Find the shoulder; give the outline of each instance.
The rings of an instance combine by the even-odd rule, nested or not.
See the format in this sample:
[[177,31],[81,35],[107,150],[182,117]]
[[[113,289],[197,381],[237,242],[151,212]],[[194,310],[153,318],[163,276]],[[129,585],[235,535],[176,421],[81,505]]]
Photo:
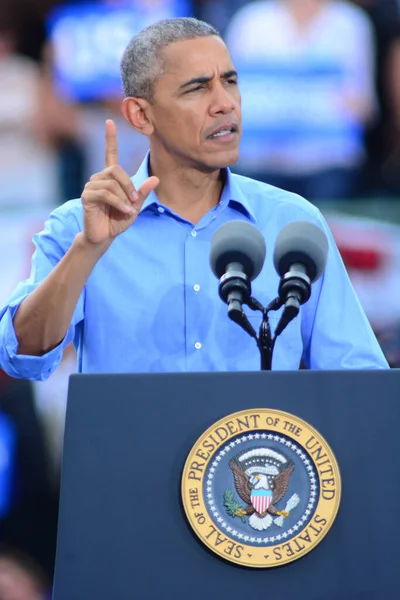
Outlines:
[[346,0],[338,0],[338,1],[329,5],[326,9],[327,18],[331,21],[334,20],[350,29],[357,27],[368,27],[372,24],[370,18],[366,12],[360,7]]
[[72,244],[77,234],[83,230],[83,223],[82,206],[80,198],[66,202],[52,211],[45,222],[42,229],[33,235],[33,242],[36,249],[41,251],[49,260],[53,259],[58,260],[65,254]]
[[233,189],[238,191],[246,200],[256,219],[262,222],[266,220],[275,219],[279,221],[304,220],[309,220],[321,222],[322,216],[318,208],[302,197],[298,195],[262,182],[243,176],[232,174],[232,179]]
[[64,203],[52,211],[51,216],[55,217],[61,220],[68,222],[82,224],[83,213],[82,212],[82,202],[80,198],[70,200]]
[[83,221],[82,204],[81,199],[75,199],[66,202],[52,211],[45,223],[42,232],[38,235],[41,237],[50,237],[60,242],[68,243],[68,240],[72,241],[76,234],[83,230]]

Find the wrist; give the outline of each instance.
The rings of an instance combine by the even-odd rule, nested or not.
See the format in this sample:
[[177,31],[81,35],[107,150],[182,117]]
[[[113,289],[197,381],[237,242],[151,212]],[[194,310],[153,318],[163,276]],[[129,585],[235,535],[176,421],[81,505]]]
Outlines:
[[103,256],[110,246],[113,240],[111,240],[97,244],[90,242],[86,237],[84,231],[78,233],[75,237],[73,244],[76,248],[83,252],[85,256],[90,256],[97,260]]

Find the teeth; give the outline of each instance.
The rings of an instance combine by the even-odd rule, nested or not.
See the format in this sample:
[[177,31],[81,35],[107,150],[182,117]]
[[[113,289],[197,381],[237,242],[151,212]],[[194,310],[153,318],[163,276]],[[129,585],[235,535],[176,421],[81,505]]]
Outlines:
[[211,135],[211,137],[220,137],[227,134],[231,133],[231,130],[223,130],[219,132]]

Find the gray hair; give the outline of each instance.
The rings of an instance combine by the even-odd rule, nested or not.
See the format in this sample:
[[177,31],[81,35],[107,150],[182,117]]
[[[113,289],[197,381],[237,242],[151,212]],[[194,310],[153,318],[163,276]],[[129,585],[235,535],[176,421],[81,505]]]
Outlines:
[[220,36],[219,32],[212,26],[195,18],[175,18],[159,21],[141,30],[130,42],[123,55],[121,63],[121,75],[125,97],[137,97],[144,98],[151,102],[153,98],[153,87],[157,79],[162,73],[163,66],[162,61],[162,53],[163,49],[174,42],[190,40],[200,37],[213,36]]

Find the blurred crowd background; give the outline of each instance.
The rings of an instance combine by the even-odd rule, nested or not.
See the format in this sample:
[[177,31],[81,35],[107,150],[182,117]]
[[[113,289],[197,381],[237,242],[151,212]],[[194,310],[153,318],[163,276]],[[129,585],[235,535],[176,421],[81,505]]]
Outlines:
[[[113,118],[117,123],[121,165],[132,175],[147,151],[147,140],[132,130],[120,115],[119,58],[134,33],[151,22],[170,16],[198,16],[217,27],[227,42],[238,70],[243,100],[244,129],[240,160],[234,170],[301,194],[319,207],[329,222],[357,292],[392,367],[400,367],[400,0],[150,0],[106,0],[94,2],[47,0],[0,0],[0,304],[4,302],[18,281],[29,275],[32,233],[39,231],[49,211],[71,198],[79,197],[87,179],[103,167],[105,118]],[[46,383],[12,380],[0,371],[0,600],[32,600],[50,597],[54,567],[60,470],[68,377],[75,369],[74,349],[69,347],[59,368]]]

